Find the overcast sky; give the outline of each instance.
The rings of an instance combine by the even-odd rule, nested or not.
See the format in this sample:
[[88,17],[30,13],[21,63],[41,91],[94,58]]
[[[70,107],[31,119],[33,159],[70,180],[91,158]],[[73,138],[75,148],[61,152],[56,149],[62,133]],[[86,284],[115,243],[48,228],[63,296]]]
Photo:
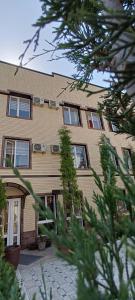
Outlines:
[[[0,12],[0,24],[1,22],[0,31],[0,60],[6,61],[15,64],[19,64],[18,58],[23,51],[25,46],[22,42],[32,37],[36,29],[32,26],[41,14],[41,4],[39,0],[0,0],[1,7]],[[50,73],[54,72],[70,76],[75,72],[73,65],[67,61],[63,60],[49,62],[50,55],[44,55],[30,62],[27,67],[47,73]],[[44,32],[43,30],[40,41],[40,45],[37,51],[37,54],[42,52],[42,49],[46,48],[45,40],[51,41],[53,38],[52,32],[52,28],[50,26]],[[93,83],[100,85],[106,85],[101,74],[95,74],[95,79],[94,77]],[[32,49],[28,52],[27,58],[32,56]]]

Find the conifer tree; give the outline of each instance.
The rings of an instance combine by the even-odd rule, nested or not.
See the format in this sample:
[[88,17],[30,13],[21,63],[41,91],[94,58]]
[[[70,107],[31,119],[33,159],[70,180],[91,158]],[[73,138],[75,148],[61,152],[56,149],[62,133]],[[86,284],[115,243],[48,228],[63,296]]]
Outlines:
[[4,245],[3,230],[3,210],[6,206],[6,193],[4,185],[2,182],[1,178],[0,180],[0,256],[3,256],[4,250]]
[[80,208],[81,194],[81,193],[78,188],[76,173],[76,170],[74,166],[74,160],[73,160],[71,144],[70,132],[67,128],[63,128],[59,130],[60,141],[61,153],[60,152],[61,160],[61,165],[60,170],[61,174],[61,178],[63,193],[63,204],[64,202],[65,217],[67,214],[71,215],[75,214],[76,210]]

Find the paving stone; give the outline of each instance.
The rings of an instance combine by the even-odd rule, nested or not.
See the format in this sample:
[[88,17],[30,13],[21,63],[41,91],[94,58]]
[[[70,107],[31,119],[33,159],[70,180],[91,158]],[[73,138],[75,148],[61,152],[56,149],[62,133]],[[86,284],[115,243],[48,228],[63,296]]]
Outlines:
[[[48,260],[46,258],[41,261],[36,262],[30,266],[20,266],[19,269],[22,278],[23,284],[24,285],[27,292],[30,300],[31,300],[34,293],[38,294],[37,295],[37,299],[40,300],[41,298],[39,290],[40,287],[43,292],[42,272],[45,278],[47,292],[48,296],[50,292],[50,288],[52,288],[53,300],[75,300],[76,296],[76,281],[77,273],[75,268],[70,265],[69,265],[62,260],[58,258],[53,257],[51,261],[50,257]],[[41,262],[42,264],[42,270],[41,269]]]

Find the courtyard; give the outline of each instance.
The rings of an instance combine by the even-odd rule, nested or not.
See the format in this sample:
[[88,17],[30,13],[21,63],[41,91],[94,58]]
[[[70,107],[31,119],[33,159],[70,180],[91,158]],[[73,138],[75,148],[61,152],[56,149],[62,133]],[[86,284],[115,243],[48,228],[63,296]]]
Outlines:
[[[52,246],[44,251],[40,251],[36,250],[34,251],[24,250],[21,254],[21,258],[19,266],[17,270],[17,276],[19,281],[22,288],[23,294],[24,292],[27,300],[31,300],[34,294],[36,294],[36,299],[38,300],[42,299],[47,300],[53,299],[58,300],[74,300],[76,297],[76,270],[74,266],[69,265],[64,261],[56,256],[55,250]],[[47,299],[45,296],[45,291],[43,286],[43,282],[42,275],[45,280],[46,289],[47,293]],[[41,297],[41,293],[43,293],[43,298]],[[52,298],[50,298],[50,294],[52,294]]]

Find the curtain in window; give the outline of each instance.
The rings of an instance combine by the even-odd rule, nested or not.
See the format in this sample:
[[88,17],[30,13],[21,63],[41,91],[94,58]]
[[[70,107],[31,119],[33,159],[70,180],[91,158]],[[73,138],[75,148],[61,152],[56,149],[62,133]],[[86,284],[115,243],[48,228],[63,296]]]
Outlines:
[[74,161],[74,164],[75,168],[86,168],[87,166],[87,161],[85,147],[83,146],[72,146],[72,153]]
[[64,107],[64,123],[66,124],[70,124],[69,111],[67,107]]
[[79,121],[78,110],[74,108],[70,108],[71,123],[71,124],[75,125],[79,125]]
[[17,98],[13,97],[11,97],[9,101],[9,115],[12,116],[17,116]]
[[20,98],[19,103],[19,117],[25,118],[29,118],[30,116],[30,99],[28,99]]
[[101,129],[102,127],[100,117],[98,113],[92,112],[92,115],[93,127],[97,129]]
[[77,147],[76,148],[76,153],[77,167],[80,168],[86,168],[87,166],[86,155],[85,151],[85,147],[83,146],[79,146]]
[[12,141],[6,141],[5,156],[5,165],[6,167],[10,166],[11,162],[13,165],[14,161],[14,147],[15,143]]
[[16,141],[16,155],[15,166],[18,167],[29,167],[29,142],[25,141]]

